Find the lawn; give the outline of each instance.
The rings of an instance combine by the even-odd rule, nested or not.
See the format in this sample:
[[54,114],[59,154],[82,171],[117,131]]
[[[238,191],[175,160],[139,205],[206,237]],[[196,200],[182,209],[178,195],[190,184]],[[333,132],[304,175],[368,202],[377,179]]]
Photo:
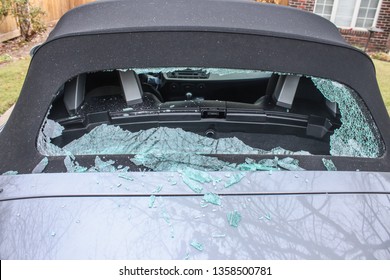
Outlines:
[[5,65],[0,65],[0,115],[2,114],[10,107],[15,103],[19,95],[24,79],[26,75],[30,60],[29,58],[25,58],[8,63]]
[[390,62],[386,62],[377,60],[374,60],[374,62],[376,69],[377,74],[377,78],[386,107],[389,114],[390,114]]
[[[23,83],[27,70],[30,60],[29,58],[25,58],[8,63],[5,65],[0,65],[0,115],[4,113],[7,109],[13,105],[17,99]],[[374,60],[377,72],[377,77],[378,81],[385,103],[387,109],[390,114],[390,62],[386,62],[377,60]]]

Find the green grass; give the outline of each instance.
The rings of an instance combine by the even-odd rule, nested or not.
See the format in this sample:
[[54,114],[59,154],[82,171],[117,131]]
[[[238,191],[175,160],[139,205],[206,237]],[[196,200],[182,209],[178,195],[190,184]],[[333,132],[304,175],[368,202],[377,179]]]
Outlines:
[[25,58],[8,63],[4,65],[0,65],[0,114],[2,114],[10,107],[15,103],[18,97],[26,75],[30,60],[29,58]]
[[390,62],[386,62],[373,59],[376,68],[377,76],[378,83],[385,103],[388,112],[390,115]]
[[2,54],[4,55],[0,55],[0,64],[3,63],[7,62],[11,62],[12,61],[12,57],[11,56],[7,54]]
[[[17,99],[21,89],[28,67],[31,58],[26,58],[24,59],[18,60],[2,65],[0,63],[0,114],[2,114],[10,107],[15,103]],[[378,83],[387,109],[390,114],[390,62],[381,61],[374,59],[375,67],[376,65]]]

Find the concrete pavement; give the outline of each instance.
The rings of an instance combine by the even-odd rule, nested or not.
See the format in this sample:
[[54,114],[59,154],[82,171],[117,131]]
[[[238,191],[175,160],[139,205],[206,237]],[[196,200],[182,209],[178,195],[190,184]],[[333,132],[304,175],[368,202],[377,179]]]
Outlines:
[[12,107],[7,110],[4,114],[0,116],[0,127],[2,127],[7,121],[15,105],[12,106]]

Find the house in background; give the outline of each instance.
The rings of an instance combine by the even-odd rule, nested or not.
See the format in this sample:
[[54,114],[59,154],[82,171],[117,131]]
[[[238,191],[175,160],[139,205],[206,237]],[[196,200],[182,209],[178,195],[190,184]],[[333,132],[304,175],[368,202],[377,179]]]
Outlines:
[[331,21],[337,26],[344,37],[350,44],[365,48],[369,35],[368,29],[375,27],[373,30],[381,29],[381,31],[372,31],[372,35],[367,51],[388,51],[390,48],[390,0],[289,0],[290,6],[316,13]]

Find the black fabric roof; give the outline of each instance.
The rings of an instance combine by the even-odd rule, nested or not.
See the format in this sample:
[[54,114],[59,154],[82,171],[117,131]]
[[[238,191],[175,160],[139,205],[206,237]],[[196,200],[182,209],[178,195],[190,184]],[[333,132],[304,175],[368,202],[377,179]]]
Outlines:
[[181,30],[192,31],[218,31],[270,35],[330,43],[335,44],[348,45],[340,34],[337,28],[331,22],[315,14],[288,7],[283,7],[270,4],[258,3],[248,0],[125,0],[105,0],[91,3],[72,10],[64,15],[50,35],[49,40],[60,37],[78,34],[89,34],[111,32],[116,31],[120,32],[133,31],[177,31]]
[[[84,73],[116,69],[162,67],[192,67],[248,69],[300,74],[324,78],[340,82],[354,89],[367,105],[382,135],[386,147],[390,147],[390,121],[379,90],[372,60],[364,53],[346,44],[333,24],[318,16],[290,8],[235,0],[144,0],[110,1],[106,0],[86,5],[69,12],[63,17],[51,34],[47,42],[37,49],[32,59],[20,96],[11,116],[0,136],[0,173],[10,170],[17,170],[23,173],[30,172],[43,157],[36,148],[38,133],[46,116],[55,95],[65,82],[79,74]],[[383,156],[377,159],[353,158],[337,157],[337,161],[349,170],[369,170],[390,171],[390,156],[387,149]],[[321,160],[321,156],[301,157],[310,162]],[[63,166],[63,157],[53,159]]]

